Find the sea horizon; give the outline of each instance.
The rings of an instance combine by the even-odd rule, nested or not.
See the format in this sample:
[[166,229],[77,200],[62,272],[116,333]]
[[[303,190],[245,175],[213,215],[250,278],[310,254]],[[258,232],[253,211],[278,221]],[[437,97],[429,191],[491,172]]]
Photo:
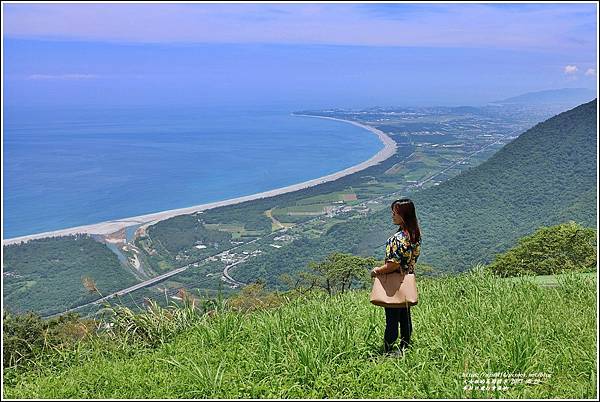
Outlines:
[[37,108],[9,108],[4,118],[5,131],[4,138],[3,239],[8,239],[211,203],[257,194],[330,175],[366,161],[383,149],[383,144],[376,135],[346,122],[295,116],[292,109],[250,110],[243,108],[225,110],[193,107],[175,109],[151,107],[113,108]]

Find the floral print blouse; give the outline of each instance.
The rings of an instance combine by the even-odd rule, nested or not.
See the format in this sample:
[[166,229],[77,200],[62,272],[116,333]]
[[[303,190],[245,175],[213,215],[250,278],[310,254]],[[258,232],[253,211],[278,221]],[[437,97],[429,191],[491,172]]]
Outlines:
[[414,273],[414,267],[420,254],[420,242],[410,244],[410,238],[406,229],[400,228],[396,233],[387,240],[386,247],[385,262],[390,261],[400,263],[402,271],[406,273]]

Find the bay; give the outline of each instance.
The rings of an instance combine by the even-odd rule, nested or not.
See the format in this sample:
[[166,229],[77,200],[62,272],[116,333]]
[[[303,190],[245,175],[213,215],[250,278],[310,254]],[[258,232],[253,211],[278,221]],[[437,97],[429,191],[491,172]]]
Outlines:
[[249,195],[321,177],[349,167],[368,159],[382,149],[383,145],[374,134],[364,129],[342,122],[291,115],[291,110],[272,108],[266,110],[183,107],[75,108],[22,108],[4,108],[3,157],[3,238],[10,238],[196,205]]

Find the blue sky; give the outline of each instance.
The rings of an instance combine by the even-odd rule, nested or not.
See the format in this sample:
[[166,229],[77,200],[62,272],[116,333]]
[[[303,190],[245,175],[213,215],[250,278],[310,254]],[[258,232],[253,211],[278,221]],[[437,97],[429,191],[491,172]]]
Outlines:
[[479,104],[531,91],[569,87],[596,88],[597,64],[597,7],[595,3],[512,4],[421,3],[351,4],[302,3],[222,4],[31,4],[3,3],[4,100],[7,105],[142,105],[154,104],[199,105],[279,106],[293,108],[386,106],[391,105],[454,105]]

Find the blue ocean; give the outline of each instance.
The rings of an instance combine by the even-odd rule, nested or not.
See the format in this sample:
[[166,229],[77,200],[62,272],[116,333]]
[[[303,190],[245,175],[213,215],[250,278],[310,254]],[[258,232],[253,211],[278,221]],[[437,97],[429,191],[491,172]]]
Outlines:
[[9,238],[185,207],[248,195],[294,184],[336,172],[366,160],[384,147],[377,137],[368,131],[344,122],[291,115],[292,110],[271,110],[138,107],[107,109],[108,108],[5,108],[3,140],[3,238]]

